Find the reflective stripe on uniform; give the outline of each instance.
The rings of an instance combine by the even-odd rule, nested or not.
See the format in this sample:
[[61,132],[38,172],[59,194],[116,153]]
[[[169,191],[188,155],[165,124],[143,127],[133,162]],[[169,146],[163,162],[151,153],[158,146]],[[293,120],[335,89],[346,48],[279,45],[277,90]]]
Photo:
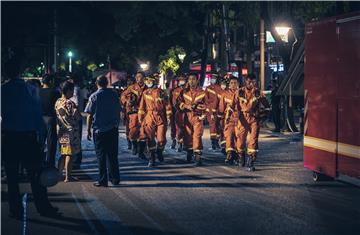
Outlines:
[[253,102],[257,100],[258,98],[257,97],[253,97],[250,101],[251,102]]
[[138,96],[139,94],[136,90],[132,90],[131,92]]
[[202,94],[198,96],[195,98],[195,101],[197,101],[205,97],[205,94]]
[[226,152],[230,151],[234,151],[234,149],[232,148],[228,148],[227,147]]
[[185,94],[184,95],[183,94],[184,98],[190,101],[192,101],[192,97]]
[[216,95],[216,92],[214,90],[208,89],[206,90],[211,93]]
[[259,152],[257,151],[259,150],[255,149],[248,148],[247,151],[248,153],[252,153]]
[[246,103],[247,103],[247,99],[246,99],[242,97],[238,98],[241,100],[239,101],[242,101]]
[[154,98],[152,96],[146,95],[144,93],[145,99],[152,100],[153,102]]
[[232,100],[227,98],[223,99],[226,101],[224,102],[231,103],[232,101]]

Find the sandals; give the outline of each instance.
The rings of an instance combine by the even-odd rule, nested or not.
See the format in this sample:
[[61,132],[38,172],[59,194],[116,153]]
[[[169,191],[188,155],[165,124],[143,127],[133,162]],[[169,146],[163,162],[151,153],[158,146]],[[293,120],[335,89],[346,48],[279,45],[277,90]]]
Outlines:
[[65,178],[64,182],[66,183],[69,182],[79,181],[79,179],[77,177],[71,176],[69,178]]

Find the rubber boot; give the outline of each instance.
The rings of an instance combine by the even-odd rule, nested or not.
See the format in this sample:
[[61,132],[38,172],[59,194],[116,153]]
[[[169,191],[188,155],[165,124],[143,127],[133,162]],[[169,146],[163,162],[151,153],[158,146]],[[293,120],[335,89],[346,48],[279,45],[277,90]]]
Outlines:
[[240,167],[244,167],[245,165],[245,153],[240,153],[238,154],[239,158],[239,165]]
[[133,155],[137,155],[138,153],[138,142],[136,141],[132,141],[132,153]]
[[233,162],[233,156],[232,151],[228,151],[226,154],[225,164],[227,164],[231,165]]
[[238,153],[237,152],[233,152],[232,156],[233,154],[233,164],[237,166],[240,164],[240,158]]
[[193,157],[193,151],[192,150],[188,150],[187,153],[187,162],[191,163],[190,162],[192,161]]
[[151,151],[150,154],[150,158],[148,163],[148,167],[154,167],[155,166],[155,162],[156,156],[155,151]]
[[211,141],[212,149],[212,150],[216,150],[217,146],[216,147],[217,140],[212,139]]
[[254,162],[255,162],[254,158],[255,159],[254,157],[250,155],[248,158],[247,163],[247,170],[251,172],[254,171],[255,171]]
[[221,147],[219,143],[219,140],[216,140],[215,145],[217,149],[221,149]]
[[179,143],[179,146],[177,150],[178,152],[182,152],[183,148],[183,144],[181,143]]
[[141,160],[142,159],[146,160],[146,157],[144,152],[146,147],[146,141],[140,141],[139,143],[139,147],[138,156]]
[[157,157],[159,161],[160,162],[164,162],[163,151],[163,149],[157,149]]
[[195,152],[195,159],[196,161],[195,166],[201,166],[202,164],[202,157],[201,159],[202,153],[200,152]]
[[175,149],[176,147],[176,140],[174,139],[172,140],[171,149]]
[[128,150],[131,150],[132,148],[132,141],[131,143],[130,139],[127,139],[128,146]]

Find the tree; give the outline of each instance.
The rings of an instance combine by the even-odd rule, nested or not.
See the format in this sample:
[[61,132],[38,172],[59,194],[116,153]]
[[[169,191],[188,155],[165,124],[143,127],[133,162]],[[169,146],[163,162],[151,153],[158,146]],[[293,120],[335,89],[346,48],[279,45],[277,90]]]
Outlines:
[[166,74],[170,69],[175,75],[178,69],[179,69],[182,62],[179,56],[180,55],[186,55],[185,50],[182,48],[178,46],[176,46],[169,49],[168,49],[166,54],[159,57],[160,61],[159,66],[159,70],[160,72]]

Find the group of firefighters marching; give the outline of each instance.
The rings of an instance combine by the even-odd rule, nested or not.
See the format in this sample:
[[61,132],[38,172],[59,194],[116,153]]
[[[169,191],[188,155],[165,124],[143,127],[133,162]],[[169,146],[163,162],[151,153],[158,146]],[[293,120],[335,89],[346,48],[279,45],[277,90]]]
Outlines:
[[[121,93],[121,103],[123,108],[128,146],[134,155],[138,155],[141,159],[146,159],[145,150],[150,153],[148,167],[155,166],[156,157],[161,163],[164,159],[163,152],[166,142],[166,132],[169,124],[171,128],[172,150],[178,145],[178,151],[186,150],[187,154],[187,161],[192,162],[194,157],[196,166],[202,165],[202,153],[203,147],[202,138],[204,131],[204,120],[207,119],[210,129],[210,138],[213,149],[221,148],[226,157],[225,164],[234,164],[244,167],[245,165],[250,172],[255,170],[254,164],[258,150],[259,123],[262,118],[267,116],[269,104],[264,96],[257,87],[255,78],[252,74],[245,78],[244,85],[239,88],[238,78],[227,75],[220,79],[217,74],[212,74],[209,86],[204,90],[199,86],[197,74],[179,75],[177,79],[177,86],[170,90],[170,94],[158,87],[158,74],[146,77],[143,72],[138,72],[135,77],[135,84],[128,83],[128,87]],[[246,161],[246,152],[248,156]]]

